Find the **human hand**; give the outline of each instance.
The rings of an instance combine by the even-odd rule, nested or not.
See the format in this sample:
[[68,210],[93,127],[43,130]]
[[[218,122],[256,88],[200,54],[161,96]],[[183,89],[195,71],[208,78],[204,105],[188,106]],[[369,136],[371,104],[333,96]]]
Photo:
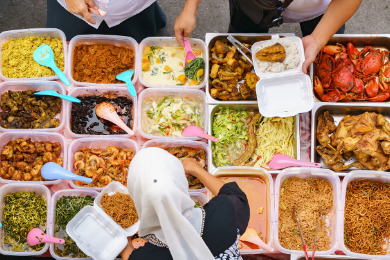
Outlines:
[[305,60],[302,66],[302,71],[306,74],[308,74],[308,67],[309,67],[311,63],[313,63],[317,55],[321,49],[322,47],[315,39],[312,35],[308,35],[308,36],[302,38],[302,41],[304,49]]
[[196,19],[197,11],[195,12],[187,11],[183,9],[183,10],[177,18],[175,22],[174,29],[177,42],[182,46],[184,46],[184,42],[183,41],[188,39],[191,33],[194,29],[196,26]]
[[199,173],[203,168],[205,166],[205,162],[203,160],[199,162],[192,158],[186,158],[182,160],[181,160],[184,170],[186,174],[189,174],[195,177],[198,177]]
[[131,237],[127,237],[128,242],[126,246],[122,251],[120,254],[122,259],[123,260],[128,260],[129,257],[134,250],[133,244],[132,243],[132,239]]
[[96,24],[96,23],[92,18],[90,14],[91,13],[95,14],[100,15],[98,8],[95,4],[93,0],[65,0],[65,1],[68,11],[72,13],[81,15],[87,22],[94,24]]

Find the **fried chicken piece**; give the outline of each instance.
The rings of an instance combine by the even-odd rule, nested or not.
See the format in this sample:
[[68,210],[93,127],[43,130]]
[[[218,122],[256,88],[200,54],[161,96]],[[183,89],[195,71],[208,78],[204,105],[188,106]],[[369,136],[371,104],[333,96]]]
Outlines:
[[220,70],[218,73],[218,76],[221,81],[225,81],[237,79],[240,75],[239,73],[233,72],[229,72]]
[[280,62],[280,63],[284,61],[286,57],[286,53],[284,47],[279,43],[275,43],[274,45],[266,47],[258,51],[255,56],[258,60],[263,61],[276,62]]
[[219,94],[219,90],[215,88],[212,88],[210,91],[211,98],[212,97],[216,99],[218,98]]
[[340,142],[349,135],[349,132],[350,130],[360,117],[360,115],[358,116],[351,116],[347,115],[341,120],[335,132],[331,137],[331,144],[333,147],[337,147]]
[[251,91],[249,87],[247,85],[243,84],[244,85],[240,85],[239,88],[241,94],[244,100],[245,99],[246,99],[250,97],[251,95]]
[[355,146],[355,149],[362,152],[374,157],[377,153],[379,148],[379,142],[377,141],[390,141],[390,136],[383,131],[379,129],[374,129],[374,130],[364,135]]
[[377,120],[376,125],[386,133],[390,135],[390,124],[382,114],[378,114],[377,116]]
[[224,54],[228,52],[229,50],[228,46],[224,43],[218,40],[214,43],[214,48],[211,50],[219,54]]
[[359,135],[363,135],[371,131],[376,127],[377,115],[376,113],[371,113],[365,112],[365,113],[361,115],[359,119],[354,124],[350,131],[350,134],[353,136]]
[[337,128],[334,121],[333,117],[331,116],[329,111],[325,111],[324,113],[319,115],[318,120],[316,134],[317,139],[320,144],[325,147],[332,149],[334,149],[334,148],[330,146],[330,141],[329,134],[333,133],[336,129]]
[[388,141],[385,141],[381,142],[381,147],[384,153],[385,154],[390,155],[390,142]]
[[213,64],[213,65],[210,72],[210,77],[214,79],[218,76],[217,75],[220,65],[216,64]]

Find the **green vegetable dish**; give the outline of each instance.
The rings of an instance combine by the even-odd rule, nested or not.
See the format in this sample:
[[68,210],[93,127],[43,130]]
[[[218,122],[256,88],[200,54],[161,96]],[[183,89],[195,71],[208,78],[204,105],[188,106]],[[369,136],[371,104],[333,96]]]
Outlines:
[[[205,67],[205,63],[203,58],[195,58],[195,59],[188,63],[187,62],[185,69],[184,67],[185,76],[190,79],[193,79],[199,82],[201,81],[201,78],[203,74],[203,71]],[[201,70],[201,73],[198,72]]]
[[203,114],[205,113],[201,101],[195,98],[167,97],[145,99],[143,107],[143,117],[142,128],[145,133],[157,136],[164,136],[181,137],[182,130],[187,126],[192,125],[196,125],[203,128]]
[[71,219],[84,207],[88,205],[93,206],[94,200],[91,196],[63,196],[56,202],[55,215],[55,229],[54,236],[66,240],[64,245],[59,244],[55,244],[54,250],[57,255],[62,257],[83,258],[89,257],[79,249],[74,241],[67,235],[66,230],[66,226]]
[[221,108],[214,116],[214,121],[212,127],[212,135],[220,140],[217,142],[212,142],[212,155],[214,164],[218,167],[226,166],[229,165],[240,156],[245,149],[248,139],[248,127],[247,120],[249,117],[249,113],[246,111],[238,111],[230,109]]
[[45,245],[44,243],[33,246],[29,246],[27,243],[27,235],[32,228],[39,228],[46,233],[47,205],[46,201],[42,196],[38,195],[34,192],[19,192],[6,195],[4,199],[4,207],[2,215],[3,219],[3,228],[4,234],[3,241],[4,241],[2,246],[5,251],[26,252],[39,251],[43,249]]

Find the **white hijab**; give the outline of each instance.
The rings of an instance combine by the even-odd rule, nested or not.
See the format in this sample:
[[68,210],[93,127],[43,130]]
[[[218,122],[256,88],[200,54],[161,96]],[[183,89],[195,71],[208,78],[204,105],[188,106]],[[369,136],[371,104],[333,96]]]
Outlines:
[[190,197],[188,190],[188,184],[182,164],[178,159],[166,151],[159,148],[147,148],[139,151],[133,159],[130,165],[127,187],[136,207],[140,221],[139,231],[138,232],[140,237],[150,234],[154,234],[159,240],[167,245],[174,259],[189,260],[202,259],[206,260],[214,258],[204,241],[200,236],[202,225],[202,210],[199,208],[194,208],[194,202]]

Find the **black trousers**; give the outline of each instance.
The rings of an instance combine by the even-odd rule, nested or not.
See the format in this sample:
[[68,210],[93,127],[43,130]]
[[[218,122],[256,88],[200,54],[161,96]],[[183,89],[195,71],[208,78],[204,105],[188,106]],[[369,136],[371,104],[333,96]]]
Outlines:
[[64,32],[68,40],[79,34],[101,34],[116,35],[129,36],[133,38],[138,42],[142,41],[145,37],[155,36],[160,29],[166,26],[166,16],[156,1],[150,6],[141,12],[134,16],[113,27],[109,28],[103,20],[98,29],[96,29],[74,15],[70,13],[55,0],[47,0],[47,21],[46,26],[49,28],[58,28]]
[[[268,33],[268,29],[263,27],[260,21],[260,24],[256,24],[245,14],[240,10],[233,0],[229,0],[230,16],[229,33]],[[304,22],[300,22],[300,26],[303,36],[306,36],[312,33],[322,17],[321,15],[313,19]],[[335,33],[343,34],[345,30],[345,24]],[[263,17],[267,17],[268,11],[263,11]]]

